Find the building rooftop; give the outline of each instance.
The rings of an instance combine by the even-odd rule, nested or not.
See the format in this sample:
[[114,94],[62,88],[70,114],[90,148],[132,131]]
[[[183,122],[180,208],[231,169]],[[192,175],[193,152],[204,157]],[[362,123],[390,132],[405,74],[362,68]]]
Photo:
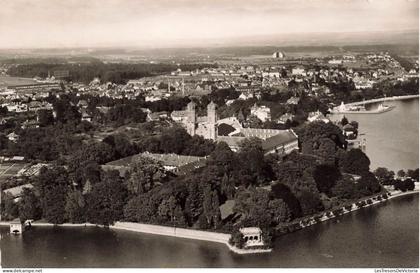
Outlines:
[[19,186],[7,189],[2,192],[7,193],[11,195],[12,195],[13,198],[19,197],[22,193],[24,188],[28,188],[29,189],[33,188],[32,184],[28,184],[30,183]]
[[262,230],[258,227],[245,227],[240,229],[240,232],[245,235],[250,234],[254,234],[258,233],[258,234],[262,233]]
[[241,133],[246,137],[257,137],[264,140],[265,139],[272,137],[284,131],[285,130],[269,129],[265,129],[247,128],[243,128],[242,130],[241,128]]
[[280,145],[289,143],[293,141],[296,141],[298,138],[294,133],[292,130],[279,130],[280,132],[272,137],[268,138],[262,143],[262,147],[264,151],[270,150]]
[[122,167],[127,167],[136,161],[138,157],[144,157],[152,159],[161,162],[165,166],[179,167],[195,162],[206,159],[204,158],[206,157],[189,156],[173,154],[159,154],[153,153],[146,152],[127,157],[114,161],[110,162],[105,165],[109,166]]

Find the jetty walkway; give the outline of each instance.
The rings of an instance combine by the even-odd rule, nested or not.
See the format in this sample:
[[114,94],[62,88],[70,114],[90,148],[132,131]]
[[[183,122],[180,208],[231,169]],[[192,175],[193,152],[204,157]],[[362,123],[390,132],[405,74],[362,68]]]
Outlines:
[[368,104],[372,103],[388,101],[403,100],[408,99],[419,98],[419,95],[408,95],[404,96],[398,96],[379,98],[375,99],[367,100],[356,102],[344,104],[346,106],[354,106]]

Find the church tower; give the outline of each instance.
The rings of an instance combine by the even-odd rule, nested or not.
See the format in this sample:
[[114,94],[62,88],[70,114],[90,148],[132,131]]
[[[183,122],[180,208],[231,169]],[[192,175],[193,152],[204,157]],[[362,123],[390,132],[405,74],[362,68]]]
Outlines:
[[208,138],[214,140],[216,140],[217,136],[217,119],[218,121],[216,109],[216,104],[212,101],[207,107],[207,120],[208,134]]
[[188,116],[187,123],[187,132],[192,136],[194,136],[196,132],[196,105],[192,100],[187,106],[187,118]]

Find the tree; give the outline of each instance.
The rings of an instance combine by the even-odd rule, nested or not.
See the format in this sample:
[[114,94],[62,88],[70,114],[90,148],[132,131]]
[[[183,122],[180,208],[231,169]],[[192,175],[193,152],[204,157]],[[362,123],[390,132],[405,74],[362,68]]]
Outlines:
[[66,200],[65,210],[66,218],[69,222],[74,223],[82,223],[86,221],[85,216],[85,202],[83,194],[79,191],[77,190],[73,190],[68,192]]
[[2,197],[1,209],[2,219],[7,220],[12,220],[19,216],[19,210],[17,205],[14,201],[14,199],[12,195],[8,193],[4,193]]
[[265,190],[252,188],[248,189],[241,188],[235,197],[235,203],[233,211],[242,214],[243,224],[247,226],[257,226],[262,228],[267,227],[275,226],[281,223],[290,221],[292,216],[288,205],[281,199],[270,199],[269,193]]
[[193,177],[191,178],[186,180],[187,189],[188,191],[188,195],[185,202],[185,211],[189,224],[191,225],[195,223],[203,212],[203,208],[204,194],[202,190],[202,188],[199,182],[198,180],[197,182],[197,177]]
[[362,175],[369,171],[370,161],[366,154],[364,153],[359,149],[352,149],[346,153],[343,160],[340,164],[344,172],[350,173],[353,174]]
[[316,154],[315,150],[317,150],[320,146],[319,142],[324,138],[329,138],[335,143],[336,149],[344,149],[346,144],[344,135],[342,134],[342,130],[337,126],[332,123],[325,123],[321,121],[316,121],[305,125],[297,131],[298,134],[300,143],[301,143],[302,153],[307,154]]
[[103,142],[109,145],[113,148],[115,152],[114,157],[116,159],[127,157],[135,154],[139,152],[138,151],[136,147],[129,141],[126,135],[121,134],[117,134],[115,135],[110,135],[103,139]]
[[329,165],[323,164],[317,166],[314,171],[313,174],[314,179],[317,185],[318,190],[327,194],[330,194],[332,186],[333,188],[337,181],[337,180],[341,178],[341,176],[340,172],[337,167],[333,166],[335,165]]
[[51,110],[48,110],[42,109],[37,112],[39,125],[43,127],[51,125],[54,123],[54,118]]
[[288,222],[291,220],[291,213],[289,208],[285,202],[281,199],[273,199],[275,200],[270,200],[268,205],[270,213],[275,224],[279,225],[277,224]]
[[414,182],[412,179],[408,178],[403,180],[397,179],[394,184],[394,189],[396,190],[400,190],[403,192],[407,191],[408,190],[414,190],[415,186]]
[[234,197],[235,191],[235,186],[234,181],[232,181],[226,173],[225,173],[222,179],[221,184],[221,192],[227,199],[231,199]]
[[34,185],[36,189],[40,194],[40,200],[42,208],[43,213],[43,217],[50,223],[56,224],[60,224],[64,223],[65,219],[65,206],[67,193],[69,186],[69,181],[67,171],[62,167],[58,166],[54,166],[51,168],[42,168],[39,175],[36,179]]
[[169,222],[178,225],[184,225],[185,223],[185,218],[184,216],[180,205],[176,199],[172,194],[169,199],[163,199],[160,204],[158,208],[158,214],[165,222]]
[[139,194],[144,193],[152,189],[157,182],[162,182],[165,175],[165,171],[162,165],[158,162],[149,158],[142,156],[137,156],[132,164],[131,169],[129,173],[129,178],[127,181],[127,187],[130,192],[134,194]]
[[245,244],[245,240],[243,234],[237,228],[232,234],[229,240],[229,244],[230,244],[240,249],[242,249],[243,248]]
[[212,191],[210,187],[206,187],[204,192],[203,209],[203,216],[206,221],[208,229],[209,228],[211,228],[216,229],[220,223],[221,219],[221,215],[219,207],[220,204],[218,195],[217,191],[213,190]]
[[28,188],[24,188],[22,193],[21,198],[18,204],[19,210],[19,217],[22,223],[29,219],[36,220],[40,219],[42,216],[42,209],[41,204],[38,198],[35,194],[33,190]]
[[174,127],[168,129],[163,132],[160,138],[160,151],[163,153],[169,153],[182,154],[183,150],[187,147],[187,143],[190,141],[191,137],[186,131],[185,129],[178,127]]
[[313,154],[318,156],[322,158],[323,159],[323,163],[328,164],[334,164],[335,162],[336,145],[334,141],[332,139],[328,138],[320,138],[316,143],[314,147],[313,148]]
[[8,112],[8,108],[5,106],[0,106],[0,115],[6,115]]
[[291,191],[288,186],[285,185],[281,183],[276,183],[271,186],[271,194],[272,194],[274,198],[280,199],[284,201],[289,209],[291,214],[291,219],[297,218],[302,216],[302,212],[300,204],[296,197]]
[[302,210],[302,214],[304,215],[308,215],[313,214],[323,209],[323,206],[318,194],[310,191],[308,190],[302,190],[298,192],[296,196],[299,201]]
[[409,178],[408,178],[404,180],[404,182],[406,186],[407,190],[411,191],[414,190],[415,186],[414,180]]
[[238,157],[241,168],[242,174],[250,177],[252,183],[260,184],[265,181],[268,177],[268,165],[264,158],[264,152],[262,148],[262,143],[260,139],[256,138],[248,138],[250,139],[245,139],[238,144],[240,148],[238,153]]
[[390,185],[392,182],[394,178],[395,174],[393,171],[389,171],[388,169],[383,167],[379,167],[373,172],[374,174],[377,178],[379,182],[383,185]]
[[103,177],[101,182],[92,186],[92,191],[87,196],[87,218],[89,222],[104,225],[111,225],[115,222],[123,218],[123,210],[127,197],[127,191],[120,179],[118,172],[106,172]]
[[359,123],[356,121],[351,121],[350,124],[355,130],[358,130],[359,126]]
[[337,197],[341,199],[354,199],[358,198],[358,193],[356,188],[356,184],[352,181],[350,179],[343,178],[339,180],[338,180],[334,187],[331,190],[331,195]]
[[405,171],[401,169],[401,170],[398,171],[397,174],[398,177],[402,178],[406,177],[406,172]]
[[418,168],[414,170],[409,169],[407,172],[407,176],[411,178],[415,181],[419,181],[419,168]]
[[373,173],[369,172],[363,174],[360,180],[358,181],[357,186],[358,192],[364,196],[366,196],[371,195],[380,191],[381,187],[378,181]]
[[342,126],[344,126],[348,124],[349,124],[349,121],[348,120],[344,115],[343,118],[342,118],[340,123],[341,123]]

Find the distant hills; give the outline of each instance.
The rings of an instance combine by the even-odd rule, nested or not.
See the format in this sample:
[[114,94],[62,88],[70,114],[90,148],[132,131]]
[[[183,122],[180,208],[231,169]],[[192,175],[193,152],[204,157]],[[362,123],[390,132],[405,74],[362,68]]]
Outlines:
[[0,49],[0,58],[5,55],[9,56],[12,54],[30,56],[36,55],[41,56],[90,56],[95,57],[115,55],[138,56],[160,56],[165,55],[182,56],[196,54],[241,56],[256,55],[265,55],[280,50],[286,52],[332,52],[355,51],[374,51],[383,50],[392,51],[398,54],[405,55],[418,55],[419,34],[418,30],[408,30],[404,31],[382,32],[356,32],[322,33],[298,33],[254,36],[234,38],[221,40],[185,41],[175,43],[170,47],[166,46],[146,47],[137,47],[132,45],[100,47],[92,48],[59,48],[37,49]]

